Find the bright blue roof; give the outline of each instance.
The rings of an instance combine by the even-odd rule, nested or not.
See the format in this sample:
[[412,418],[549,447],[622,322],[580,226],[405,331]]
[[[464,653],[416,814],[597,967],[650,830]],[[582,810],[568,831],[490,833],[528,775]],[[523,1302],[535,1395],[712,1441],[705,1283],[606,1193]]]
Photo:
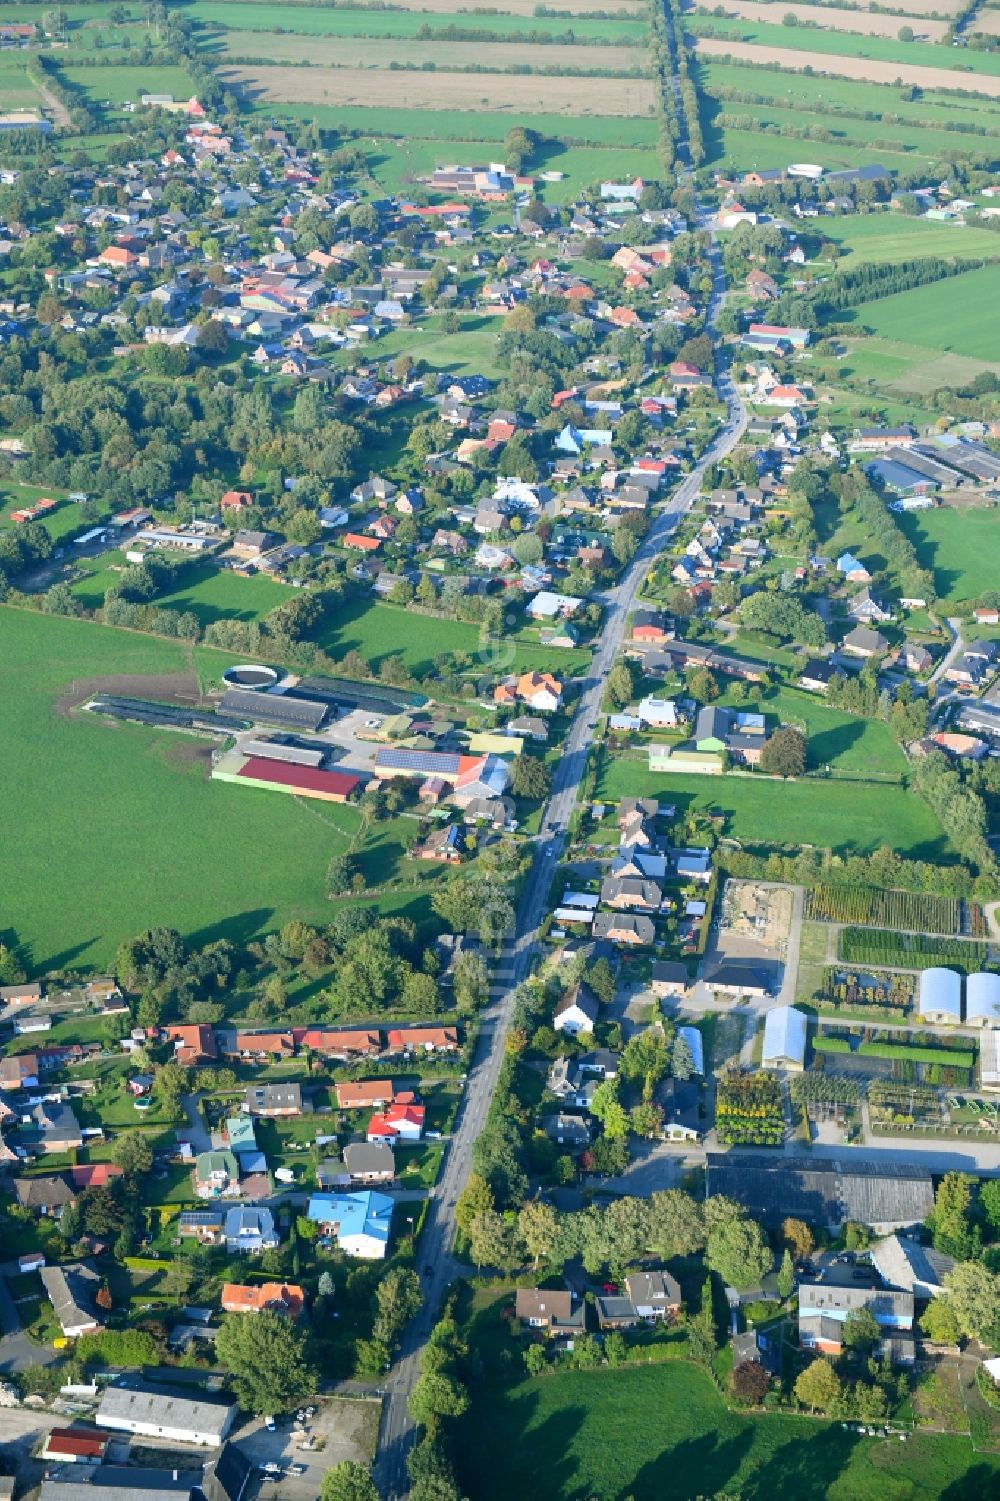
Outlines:
[[338,1238],[362,1234],[388,1243],[394,1201],[389,1196],[372,1191],[342,1194],[315,1194],[310,1197],[307,1216],[311,1221],[319,1223],[336,1223],[338,1227]]
[[849,552],[845,552],[838,559],[836,565],[837,570],[844,573],[849,573],[861,569],[864,565]]

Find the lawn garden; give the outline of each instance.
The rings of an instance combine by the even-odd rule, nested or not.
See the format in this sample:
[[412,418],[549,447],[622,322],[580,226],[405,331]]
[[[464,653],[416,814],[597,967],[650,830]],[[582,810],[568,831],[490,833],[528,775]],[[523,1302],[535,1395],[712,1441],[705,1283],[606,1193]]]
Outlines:
[[358,651],[375,672],[386,658],[399,655],[410,671],[424,673],[432,670],[436,656],[457,652],[476,653],[479,647],[479,630],[477,626],[434,616],[415,615],[400,607],[356,599],[338,610],[326,626],[318,644],[332,657],[341,658],[350,650]]
[[649,772],[645,761],[618,758],[605,763],[597,790],[599,798],[616,802],[625,796],[654,796],[676,807],[680,815],[693,811],[716,814],[724,821],[724,833],[752,846],[801,845],[865,854],[889,842],[900,855],[929,860],[947,860],[951,853],[947,838],[931,811],[913,794],[901,787],[818,779],[781,782],[746,776],[707,777],[682,773]]
[[839,1424],[774,1413],[744,1414],[730,1411],[704,1372],[677,1360],[644,1367],[591,1371],[567,1371],[502,1387],[489,1383],[476,1390],[471,1410],[455,1427],[464,1493],[474,1501],[580,1501],[585,1498],[695,1501],[695,1497],[737,1493],[746,1501],[770,1501],[777,1495],[800,1501],[982,1501],[1000,1485],[1000,1455],[975,1453],[967,1438],[919,1435],[906,1442],[862,1438]]
[[1000,519],[993,509],[945,506],[916,513],[904,513],[899,519],[902,528],[913,544],[920,564],[933,572],[937,592],[940,598],[951,603],[975,598],[995,586],[1000,565]]

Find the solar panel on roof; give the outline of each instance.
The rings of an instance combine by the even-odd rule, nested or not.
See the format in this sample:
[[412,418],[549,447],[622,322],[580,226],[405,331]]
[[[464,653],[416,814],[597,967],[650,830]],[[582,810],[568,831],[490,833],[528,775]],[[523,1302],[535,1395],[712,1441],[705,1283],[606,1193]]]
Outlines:
[[397,748],[387,748],[378,751],[375,762],[376,768],[403,770],[426,773],[454,774],[458,772],[461,759],[459,755],[436,752],[416,751]]

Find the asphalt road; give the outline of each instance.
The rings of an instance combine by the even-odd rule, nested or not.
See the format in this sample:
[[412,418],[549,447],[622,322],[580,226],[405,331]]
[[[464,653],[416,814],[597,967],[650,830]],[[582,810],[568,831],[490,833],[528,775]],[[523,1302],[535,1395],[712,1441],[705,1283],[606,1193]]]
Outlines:
[[[546,910],[552,875],[564,852],[567,825],[574,806],[598,716],[606,677],[620,650],[626,625],[651,562],[662,550],[681,517],[698,495],[704,470],[730,452],[742,436],[747,420],[745,409],[727,370],[719,366],[716,382],[729,410],[726,423],[708,450],[665,504],[619,583],[605,593],[603,624],[589,676],[584,682],[542,822],[533,862],[521,897],[512,934],[507,939],[495,967],[491,995],[439,1183],[432,1196],[417,1255],[426,1300],[404,1335],[399,1360],[388,1380],[374,1474],[382,1496],[397,1501],[409,1490],[405,1458],[416,1434],[406,1406],[419,1372],[420,1355],[458,1268],[451,1254],[455,1231],[454,1207],[470,1171],[474,1143],[483,1130],[504,1053],[505,1038],[512,1019],[516,986],[528,975],[536,931]],[[713,288],[708,311],[708,325],[713,331],[724,299],[725,286],[721,257],[712,239]],[[708,227],[704,215],[699,213],[699,227]]]

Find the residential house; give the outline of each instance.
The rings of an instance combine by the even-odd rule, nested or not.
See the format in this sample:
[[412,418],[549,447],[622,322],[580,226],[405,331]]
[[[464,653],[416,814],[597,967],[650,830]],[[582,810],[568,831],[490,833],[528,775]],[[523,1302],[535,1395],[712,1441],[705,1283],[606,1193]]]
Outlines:
[[547,1290],[520,1288],[516,1292],[515,1309],[516,1317],[524,1329],[542,1331],[549,1336],[571,1336],[584,1334],[586,1327],[586,1305],[569,1290]]
[[343,1164],[349,1183],[366,1186],[376,1184],[390,1184],[395,1176],[395,1161],[391,1143],[381,1140],[352,1142],[343,1149]]
[[842,650],[848,655],[865,660],[881,655],[888,650],[889,642],[880,632],[858,625],[843,639]]
[[100,1331],[103,1326],[95,1310],[95,1300],[101,1285],[101,1278],[93,1268],[83,1261],[59,1266],[44,1266],[39,1269],[39,1275],[63,1334],[66,1338],[75,1338],[81,1335]]
[[234,1152],[226,1149],[205,1151],[196,1157],[194,1176],[194,1186],[196,1194],[199,1198],[235,1197],[239,1191],[239,1169]]
[[653,993],[659,997],[684,997],[691,983],[690,976],[686,965],[679,961],[656,960],[653,965],[650,984]]
[[823,694],[827,693],[831,681],[837,674],[837,670],[834,664],[825,659],[810,659],[804,666],[798,680],[798,685],[805,690]]
[[265,1311],[280,1314],[295,1323],[301,1316],[305,1307],[305,1294],[300,1285],[272,1282],[253,1285],[227,1283],[222,1284],[221,1305],[223,1313],[259,1313]]
[[393,1080],[364,1080],[362,1081],[339,1081],[335,1086],[338,1106],[342,1109],[354,1109],[375,1108],[391,1103],[395,1095],[395,1085]]
[[866,586],[855,598],[849,606],[848,613],[852,619],[859,622],[881,624],[892,620],[892,611],[886,604],[875,597]]
[[871,1263],[887,1287],[911,1294],[915,1299],[926,1300],[947,1295],[946,1275],[955,1267],[955,1259],[922,1244],[914,1238],[896,1233],[876,1242],[870,1250]]
[[457,1053],[461,1046],[457,1027],[451,1026],[426,1026],[424,1027],[396,1028],[388,1031],[386,1038],[386,1049],[388,1053],[409,1053],[415,1051]]
[[322,1237],[335,1240],[340,1248],[350,1255],[366,1259],[384,1259],[387,1253],[393,1208],[393,1199],[371,1190],[352,1193],[316,1193],[310,1199],[306,1216],[319,1226]]
[[75,1195],[68,1181],[61,1174],[51,1176],[23,1177],[15,1179],[14,1188],[19,1206],[37,1216],[58,1219],[65,1205],[74,1201]]
[[194,1239],[205,1245],[220,1245],[224,1239],[225,1212],[221,1209],[182,1211],[177,1222],[178,1234],[181,1239]]
[[560,1112],[546,1117],[543,1124],[546,1135],[555,1145],[568,1147],[573,1152],[583,1151],[590,1144],[591,1134],[587,1121],[581,1116]]
[[265,1250],[278,1248],[279,1240],[271,1210],[265,1206],[241,1206],[232,1207],[226,1214],[224,1232],[227,1252],[231,1254],[259,1254]]
[[268,1119],[296,1117],[303,1114],[303,1103],[301,1087],[297,1082],[292,1084],[271,1084],[259,1086],[251,1086],[247,1088],[244,1108],[253,1115]]
[[31,1125],[22,1127],[20,1137],[23,1144],[44,1154],[55,1153],[68,1153],[81,1147],[83,1143],[81,1128],[70,1106],[58,1101],[44,1100],[30,1108]]
[[613,912],[599,912],[595,918],[591,931],[595,940],[605,939],[614,944],[626,947],[649,946],[655,941],[655,928],[650,918],[644,915],[624,914]]
[[425,1106],[397,1100],[378,1113],[372,1114],[367,1127],[366,1138],[368,1142],[385,1141],[391,1143],[396,1141],[411,1142],[420,1140],[424,1130]]
[[861,1286],[841,1286],[826,1281],[817,1283],[800,1282],[798,1289],[798,1329],[800,1346],[838,1356],[844,1348],[844,1327],[850,1314],[866,1309],[873,1315],[881,1330],[912,1332],[914,1317],[914,1298],[912,1293]]
[[553,1025],[554,1030],[576,1036],[583,1032],[592,1033],[599,1014],[599,1000],[581,979],[575,983],[558,1002],[554,1012]]
[[600,899],[603,906],[611,907],[618,911],[638,911],[655,913],[660,910],[663,893],[656,881],[627,876],[611,875],[602,880]]

